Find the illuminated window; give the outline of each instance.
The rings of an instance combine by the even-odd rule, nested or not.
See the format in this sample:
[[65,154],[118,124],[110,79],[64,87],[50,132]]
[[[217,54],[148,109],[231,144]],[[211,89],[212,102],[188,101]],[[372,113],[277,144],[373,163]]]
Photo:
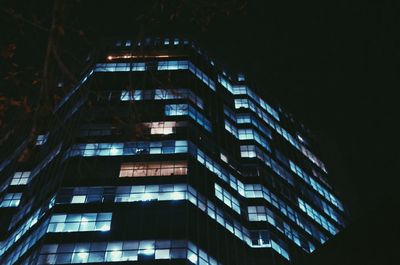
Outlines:
[[57,244],[45,245],[41,248],[39,257],[38,264],[64,264],[87,263],[101,263],[146,260],[151,260],[168,259],[172,260],[179,259],[186,259],[193,264],[208,265],[220,265],[220,263],[201,249],[189,241],[181,240],[143,240],[139,241],[125,241],[103,242],[93,242],[69,244]]
[[137,155],[146,154],[161,154],[182,153],[186,153],[188,150],[188,145],[187,141],[181,140],[172,141],[159,141],[147,142],[143,141],[137,142],[111,143],[99,143],[77,144],[70,149],[68,153],[68,157],[77,156],[121,156]]
[[327,219],[314,209],[308,204],[299,198],[298,199],[299,208],[303,211],[314,220],[322,226],[327,230],[333,235],[335,235],[338,231],[338,229],[330,223]]
[[237,199],[233,196],[226,190],[219,185],[215,183],[215,196],[222,201],[228,206],[238,213],[239,214],[241,213],[240,209],[240,205]]
[[125,163],[121,165],[120,173],[119,177],[133,177],[154,176],[164,176],[183,175],[187,175],[187,161],[164,161],[162,162],[145,162]]
[[51,217],[49,226],[47,232],[71,232],[94,231],[109,231],[111,226],[112,213],[84,213],[82,214],[55,214]]
[[[286,222],[273,212],[269,209],[263,206],[248,206],[248,215],[249,221],[265,221],[269,223],[300,247],[301,247],[306,251],[310,253],[313,247],[312,243],[300,234],[288,223]],[[274,244],[273,242],[270,243]]]
[[30,172],[28,171],[24,171],[26,172],[15,172],[12,178],[10,185],[26,185],[29,181]]
[[168,122],[155,122],[145,123],[145,127],[146,126],[150,128],[150,134],[161,134],[163,135],[172,134],[175,132],[175,128],[177,123],[178,122],[172,121]]
[[1,201],[0,206],[1,207],[16,207],[19,205],[21,197],[22,197],[22,193],[9,193],[5,194]]
[[74,195],[72,198],[71,203],[76,204],[81,203],[85,203],[86,199],[86,195]]
[[200,125],[208,131],[211,132],[211,122],[207,119],[204,116],[204,115],[199,112],[189,104],[166,104],[165,107],[165,115],[168,116],[178,116],[187,115],[191,117],[193,119]]
[[46,143],[48,135],[46,134],[41,134],[43,135],[38,135],[36,141],[36,145],[42,145]]
[[122,101],[137,100],[141,100],[142,98],[142,90],[123,90],[121,94],[120,99]]

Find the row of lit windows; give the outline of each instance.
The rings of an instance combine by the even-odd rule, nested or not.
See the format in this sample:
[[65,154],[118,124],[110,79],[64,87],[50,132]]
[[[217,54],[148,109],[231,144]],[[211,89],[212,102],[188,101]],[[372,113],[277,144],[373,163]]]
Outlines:
[[2,192],[11,185],[11,186],[24,185],[28,184],[28,183],[30,179],[30,171],[25,171],[21,172],[15,172],[14,174],[4,181],[0,187],[0,192]]
[[112,213],[106,213],[98,213],[66,214],[53,214],[50,219],[50,222],[48,227],[47,232],[72,232],[95,231],[109,231],[111,226]]
[[[3,264],[15,264],[20,257],[31,248],[34,244],[38,242],[41,237],[46,233],[47,228],[49,219],[42,221],[38,227],[34,228],[34,230],[21,242],[18,240],[26,233],[44,216],[46,212],[54,206],[55,198],[53,197],[49,202],[49,203],[44,205],[44,207],[40,208],[25,222],[8,237],[3,243],[0,250],[0,256],[3,256],[6,251],[13,245],[17,245],[13,251],[5,258],[2,260]],[[18,221],[21,218],[17,218],[14,222]]]
[[178,116],[187,115],[191,117],[193,119],[200,125],[206,129],[207,131],[211,132],[211,122],[207,119],[201,113],[194,109],[191,105],[187,104],[169,104],[165,105],[165,115],[168,116]]
[[254,100],[264,109],[272,116],[278,121],[280,120],[279,115],[274,109],[249,88],[247,87],[242,85],[236,86],[231,85],[228,80],[227,80],[220,75],[218,75],[218,82],[234,95],[247,95],[251,97]]
[[[115,202],[162,200],[181,200],[187,197],[190,202],[194,204],[200,209],[205,212],[213,219],[222,225],[231,232],[249,244],[248,235],[248,231],[244,228],[236,221],[225,215],[220,209],[216,208],[212,202],[208,201],[189,186],[182,184],[176,184],[174,185],[156,185],[142,186],[118,187],[114,194],[115,198]],[[112,197],[109,193],[111,189],[100,187],[83,187],[74,189],[72,194],[66,195],[64,189],[57,198],[57,203],[69,203],[100,202],[106,201]],[[18,248],[9,259],[14,261],[33,245],[45,232],[47,228],[47,222],[46,226],[42,225],[31,234]],[[282,246],[283,242],[279,244],[272,239],[268,245],[273,248],[285,258],[289,259],[287,252]],[[38,219],[37,214],[33,219],[29,219],[25,231],[37,223]],[[92,219],[88,215],[88,220],[82,219],[83,215],[79,217],[75,216],[71,219],[80,219],[80,225]],[[10,243],[16,242],[24,232],[19,232],[18,237],[14,235],[13,239]],[[188,190],[186,194],[181,191]],[[103,224],[100,229],[104,228]],[[3,249],[2,253],[7,250]],[[101,217],[100,219],[105,219]]]
[[[211,171],[215,173],[219,176],[223,176],[218,168],[219,167],[215,168],[213,165],[214,161],[207,157],[209,160],[208,164],[201,155],[199,156],[198,154],[198,159],[199,157],[202,159],[198,160],[207,166]],[[233,182],[229,180],[229,179],[226,174],[225,177],[221,179],[223,179],[229,183],[230,183],[232,187],[236,190],[238,190],[237,185],[234,184],[236,179],[236,182],[239,181],[232,176],[234,181]],[[241,185],[243,185],[242,183]]]
[[265,138],[259,135],[255,130],[251,129],[238,129],[228,121],[226,119],[225,122],[225,129],[237,138],[237,139],[242,140],[254,140],[270,152],[271,152],[271,150],[269,145]]
[[22,193],[6,193],[1,199],[0,204],[0,208],[7,207],[16,207],[19,205],[22,195]]
[[150,134],[153,135],[161,134],[162,135],[166,135],[175,133],[175,129],[177,126],[177,122],[175,121],[166,121],[164,122],[155,122],[143,123],[144,127],[150,129]]
[[239,214],[241,213],[239,201],[226,190],[216,183],[215,184],[215,196],[223,202],[228,206]]
[[280,210],[280,212],[286,216],[294,222],[305,231],[312,236],[322,243],[324,243],[327,239],[325,235],[320,232],[320,231],[307,221],[294,210],[285,202],[271,192],[266,188],[260,184],[245,184],[246,194],[246,198],[263,198],[278,209]]
[[[152,135],[160,134],[165,135],[172,134],[176,132],[176,128],[186,126],[186,122],[182,121],[183,122],[171,121],[161,121],[157,122],[147,122],[138,124],[138,129],[143,131],[144,133],[148,133]],[[112,134],[112,128],[111,124],[85,124],[81,126],[79,132],[79,136],[83,137],[90,136],[104,136]]]
[[343,218],[339,215],[337,211],[332,208],[329,203],[327,203],[323,200],[320,199],[317,195],[310,191],[307,192],[303,194],[303,196],[307,196],[308,199],[315,203],[315,205],[319,207],[323,212],[332,218],[336,222],[344,227],[345,225]]
[[43,135],[38,135],[36,141],[36,143],[34,144],[38,145],[42,145],[46,143],[48,136],[48,134],[41,134]]
[[199,108],[204,109],[204,104],[202,99],[194,94],[190,89],[156,89],[154,90],[123,90],[120,97],[120,101],[139,100],[157,100],[180,99],[188,99],[199,107]]
[[241,195],[244,196],[245,192],[244,191],[244,184],[234,176],[226,170],[219,164],[211,158],[198,148],[192,146],[191,151],[195,156],[197,159],[197,161],[204,165],[207,169],[214,173],[222,180]]
[[37,264],[64,264],[87,263],[100,263],[147,260],[163,260],[186,259],[192,264],[205,265],[216,265],[221,264],[212,257],[189,241],[183,240],[142,240],[140,241],[126,241],[104,242],[95,242],[68,244],[57,244],[45,245],[41,248],[39,258]]
[[[163,71],[164,70],[188,70],[192,73],[210,88],[214,91],[216,90],[215,86],[215,82],[211,79],[203,72],[192,63],[188,61],[184,60],[178,61],[172,60],[170,61],[149,62],[145,63],[144,62],[126,63],[104,63],[95,65],[94,72],[119,72],[142,71],[146,71],[147,68],[146,65],[152,65],[157,64],[157,70]],[[148,68],[151,69],[151,67]]]
[[265,135],[271,139],[272,139],[271,131],[265,126],[262,124],[250,114],[237,114],[236,117],[236,122],[239,124],[251,124],[253,125],[261,131]]
[[150,142],[146,141],[118,143],[97,143],[79,144],[73,145],[69,151],[67,152],[66,157],[79,156],[91,157],[92,156],[126,156],[130,155],[151,154],[163,154],[184,153],[188,152],[188,145],[187,141],[183,140],[170,140],[168,141],[156,141]]
[[56,203],[82,203],[105,202],[109,201],[118,202],[160,201],[187,200],[196,206],[231,232],[242,240],[249,243],[248,232],[241,224],[224,213],[221,209],[217,208],[214,204],[203,196],[199,194],[192,187],[185,184],[165,184],[161,185],[150,185],[124,186],[116,187],[116,189],[96,187],[82,188],[76,188],[71,192],[70,190],[68,194],[64,193],[57,197]]
[[284,138],[293,146],[300,151],[307,157],[315,164],[319,166],[320,168],[326,172],[326,169],[323,163],[310,152],[310,151],[300,144],[298,142],[292,135],[283,128],[276,122],[269,118],[267,114],[258,107],[254,105],[254,103],[247,99],[239,98],[241,99],[235,99],[235,109],[243,108],[250,109],[255,113],[272,128],[279,134]]
[[[177,45],[182,44],[187,45],[189,44],[189,40],[186,39],[182,40],[178,39],[180,38],[176,38],[172,39],[166,38],[163,40],[159,38],[152,39],[150,38],[146,38],[143,42],[144,45],[149,45],[153,44],[155,45],[159,45],[163,43],[165,45]],[[126,40],[124,46],[126,47],[130,47],[135,44],[140,47],[142,45],[142,41],[139,40],[134,43],[133,44],[131,40]],[[121,47],[123,42],[121,41],[117,41],[115,44],[116,47]]]
[[[216,221],[237,237],[245,242],[250,246],[252,246],[249,236],[249,231],[238,222],[226,214],[213,203],[190,186],[183,184],[164,184],[160,185],[145,185],[131,186],[109,187],[78,187],[71,189],[63,189],[57,197],[56,203],[66,204],[73,203],[117,202],[128,202],[151,201],[166,201],[187,200],[196,206],[202,211],[206,213],[211,218]],[[287,252],[281,251],[286,258],[288,258]],[[283,248],[282,243],[280,243],[280,248]]]
[[342,204],[341,204],[336,197],[323,187],[316,181],[307,174],[297,165],[292,161],[289,161],[290,169],[300,177],[315,190],[334,205],[338,207],[339,209],[343,211],[344,210]]
[[238,129],[238,135],[240,140],[246,140],[253,139],[266,149],[271,152],[271,150],[268,143],[265,139],[265,138],[260,136],[257,132],[252,129]]
[[[138,142],[114,143],[101,143],[81,144],[77,144],[72,147],[67,154],[67,157],[76,156],[108,156],[129,155],[154,154],[188,153],[189,150],[188,141],[179,140],[175,141],[147,142],[142,141]],[[196,157],[199,162],[207,167],[211,171],[237,191],[243,196],[244,194],[244,185],[235,177],[224,169],[218,163],[214,161],[199,149],[192,145],[190,147],[190,153]]]
[[302,236],[287,223],[285,222],[279,217],[267,208],[263,206],[248,206],[248,215],[249,221],[266,221],[272,225],[278,230],[285,235],[297,245],[301,247],[306,251],[310,253],[316,249],[314,245]]
[[[52,198],[48,204],[45,204],[45,207],[40,208],[34,212],[28,220],[27,220],[10,235],[7,239],[2,242],[0,250],[0,257],[12,246],[19,241],[19,239],[31,229],[46,212],[54,206],[55,198]],[[47,226],[47,222],[43,221],[40,226],[33,233],[21,243],[18,246],[9,259],[14,260],[18,259],[18,257],[22,255],[46,232]],[[23,216],[14,216],[11,224],[9,230],[12,228],[13,224],[17,223]],[[24,213],[29,211],[20,210],[20,213]]]
[[[202,152],[198,149],[197,154],[198,161],[205,165],[214,173],[226,182],[230,184],[233,188],[243,195],[244,194],[243,185],[240,181],[226,172],[218,165],[212,160]],[[83,156],[92,156],[96,154],[101,155],[102,152],[98,151],[93,151],[97,149],[101,150],[107,149],[103,155],[121,155],[122,149],[125,156],[125,151],[125,147],[120,144],[83,144],[85,147],[83,151]],[[283,176],[286,174],[282,171],[283,169],[276,163],[272,163],[274,164],[270,164],[274,171],[279,173],[279,175]],[[181,150],[181,152],[187,152],[187,141],[176,141],[181,142],[178,151]],[[76,153],[76,146],[69,152]],[[134,154],[130,151],[126,153],[128,155]],[[163,150],[161,146],[156,148]],[[155,153],[161,153],[158,149]],[[114,147],[117,150],[112,151]],[[132,148],[127,148],[128,150],[132,150]],[[150,145],[148,141],[146,145]],[[150,153],[154,153],[150,149]],[[82,154],[82,150],[78,153]],[[243,149],[242,145],[240,149]],[[175,150],[178,147],[174,147]],[[141,144],[136,144],[139,146]],[[103,147],[100,145],[105,145]],[[143,153],[142,151],[138,153]],[[263,160],[266,158],[264,156]]]
[[278,175],[284,179],[290,184],[293,186],[294,184],[292,175],[290,174],[281,166],[265,153],[256,146],[252,145],[241,145],[240,147],[241,157],[246,158],[252,158],[256,157],[262,161],[269,167]]
[[183,175],[187,175],[187,171],[188,169],[186,161],[161,161],[163,162],[157,161],[159,162],[145,162],[123,163],[121,166],[119,177],[132,177],[155,176],[164,176]]
[[[2,264],[7,265],[18,264],[18,259],[22,256],[36,244],[46,233],[48,223],[48,219],[42,223],[37,227],[21,242],[15,243],[19,245],[11,251],[8,255],[0,256],[4,259],[2,259]],[[2,247],[1,253],[4,254],[5,252],[14,242],[10,242],[12,243],[6,247]]]
[[298,199],[299,208],[309,215],[309,216],[323,227],[333,235],[335,235],[338,231],[339,230],[324,217],[319,213],[315,210],[308,204],[299,198]]
[[250,231],[250,234],[252,243],[252,247],[255,248],[271,247],[273,249],[288,260],[290,260],[289,257],[287,250],[283,247],[285,244],[282,239],[281,239],[277,237],[268,230],[252,230],[254,231]]

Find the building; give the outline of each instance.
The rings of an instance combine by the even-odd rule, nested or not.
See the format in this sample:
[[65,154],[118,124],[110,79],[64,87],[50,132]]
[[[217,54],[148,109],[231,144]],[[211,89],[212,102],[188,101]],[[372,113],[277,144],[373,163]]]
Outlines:
[[225,73],[200,49],[190,40],[174,38],[147,38],[138,40],[127,40],[100,46],[91,56],[81,78],[56,105],[47,130],[39,133],[30,158],[20,163],[18,158],[30,141],[21,136],[8,144],[0,167],[1,179],[0,210],[2,214],[1,264],[52,264],[130,262],[134,261],[138,264],[266,264],[288,264],[303,252],[309,253],[328,240],[346,226],[347,212],[330,185],[326,166],[317,156],[312,138],[304,127],[275,103],[267,102],[251,89],[244,75],[233,76]]

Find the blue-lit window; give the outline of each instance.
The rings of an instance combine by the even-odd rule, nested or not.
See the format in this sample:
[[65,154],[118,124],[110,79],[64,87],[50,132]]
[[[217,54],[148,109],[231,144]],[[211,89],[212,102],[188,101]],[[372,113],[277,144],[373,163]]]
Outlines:
[[244,108],[249,108],[248,100],[246,99],[235,99],[235,108],[238,109],[243,107]]
[[141,100],[142,98],[142,91],[140,90],[135,90],[131,91],[123,90],[121,93],[121,95],[120,100],[123,101],[137,100]]
[[315,190],[334,205],[343,211],[343,208],[341,202],[332,194],[320,184],[315,180],[311,177],[302,169],[292,161],[289,161],[290,169],[300,177],[307,183]]
[[316,228],[290,207],[289,205],[267,189],[267,188],[259,184],[245,184],[245,198],[263,198],[275,207],[280,210],[281,213],[288,217],[300,227],[309,234],[313,236],[314,238],[322,243],[326,241],[326,237]]
[[47,232],[72,232],[95,231],[109,231],[111,226],[112,213],[84,213],[82,214],[53,214],[50,220]]
[[226,120],[225,121],[225,129],[237,138],[238,138],[238,131],[236,127]]
[[239,214],[241,213],[239,201],[226,190],[219,185],[215,183],[215,196]]
[[178,140],[176,141],[146,142],[136,142],[114,143],[100,143],[78,144],[74,145],[66,155],[67,157],[76,156],[114,156],[125,155],[156,154],[184,153],[188,151],[187,141]]
[[[193,64],[190,61],[162,61],[158,62],[157,70],[188,70],[192,73],[197,77],[211,89],[214,91],[216,90],[215,86],[215,82],[211,79],[203,72]],[[93,70],[95,72],[116,72],[137,71],[146,71],[145,63],[141,62],[137,63],[108,63],[96,64]]]
[[322,226],[333,235],[335,235],[338,231],[338,229],[334,226],[323,216],[315,210],[308,204],[299,198],[298,199],[299,208],[306,213],[314,220]]
[[174,45],[178,45],[179,43],[179,39],[174,39]]
[[[112,188],[86,187],[75,187],[71,193],[70,189],[61,192],[57,198],[56,203],[70,203],[72,198],[75,196],[85,196],[86,202],[84,203],[99,202],[112,202],[123,203],[155,201],[164,201],[187,200],[194,205],[237,237],[242,240],[250,246],[253,246],[250,240],[248,230],[237,221],[220,209],[212,202],[200,194],[194,189],[186,184],[166,184],[162,185],[149,185],[123,186]],[[236,184],[239,186],[243,189],[243,184]],[[268,246],[254,246],[257,247],[270,247]]]
[[127,47],[130,47],[131,45],[131,41],[129,40],[128,39],[125,43],[126,48]]
[[188,115],[193,119],[199,124],[206,129],[206,130],[211,132],[211,124],[209,120],[204,117],[201,113],[196,110],[191,106],[187,104],[167,104],[165,107],[165,115],[168,116],[177,116]]
[[240,74],[239,73],[238,78],[239,83],[241,81],[245,81],[245,75],[244,74]]
[[159,61],[158,64],[157,70],[186,70],[189,68],[188,61]]
[[189,241],[181,240],[142,240],[140,241],[125,241],[103,242],[95,242],[68,244],[57,244],[45,245],[41,248],[39,257],[38,264],[63,264],[86,263],[97,263],[120,262],[124,262],[146,260],[166,260],[185,259],[189,261],[193,264],[204,265],[221,265],[215,259]]
[[256,157],[256,155],[255,146],[251,145],[241,145],[240,147],[241,157],[245,157],[250,158]]
[[16,207],[19,205],[21,197],[22,197],[22,193],[6,193],[3,198],[2,198],[0,203],[0,207]]
[[46,134],[41,134],[43,135],[38,135],[36,141],[36,145],[42,145],[46,143],[48,135]]
[[29,181],[30,173],[32,172],[28,171],[24,171],[26,172],[15,172],[11,180],[10,185],[26,185]]
[[264,152],[257,147],[258,146],[250,145],[243,145],[241,146],[240,147],[241,153],[241,157],[256,157],[262,161],[269,167],[278,175],[284,179],[290,184],[293,186],[294,184],[292,175],[288,172],[281,166]]
[[164,41],[164,45],[169,45],[170,42],[169,39],[165,39]]
[[294,229],[273,212],[267,208],[263,206],[248,206],[248,213],[249,221],[265,221],[273,226],[291,240],[297,245],[301,247],[306,251],[310,253],[312,251],[310,247],[311,242],[309,242],[306,238],[302,236]]
[[165,106],[165,115],[170,116],[176,116],[187,115],[188,113],[188,104],[169,104]]

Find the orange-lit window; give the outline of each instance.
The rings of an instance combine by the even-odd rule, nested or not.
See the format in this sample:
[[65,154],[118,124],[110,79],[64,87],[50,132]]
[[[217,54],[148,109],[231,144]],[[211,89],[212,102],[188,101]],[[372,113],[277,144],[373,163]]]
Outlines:
[[187,161],[164,161],[162,162],[144,162],[124,163],[121,165],[119,177],[134,177],[155,176],[164,176],[183,175],[187,175]]

